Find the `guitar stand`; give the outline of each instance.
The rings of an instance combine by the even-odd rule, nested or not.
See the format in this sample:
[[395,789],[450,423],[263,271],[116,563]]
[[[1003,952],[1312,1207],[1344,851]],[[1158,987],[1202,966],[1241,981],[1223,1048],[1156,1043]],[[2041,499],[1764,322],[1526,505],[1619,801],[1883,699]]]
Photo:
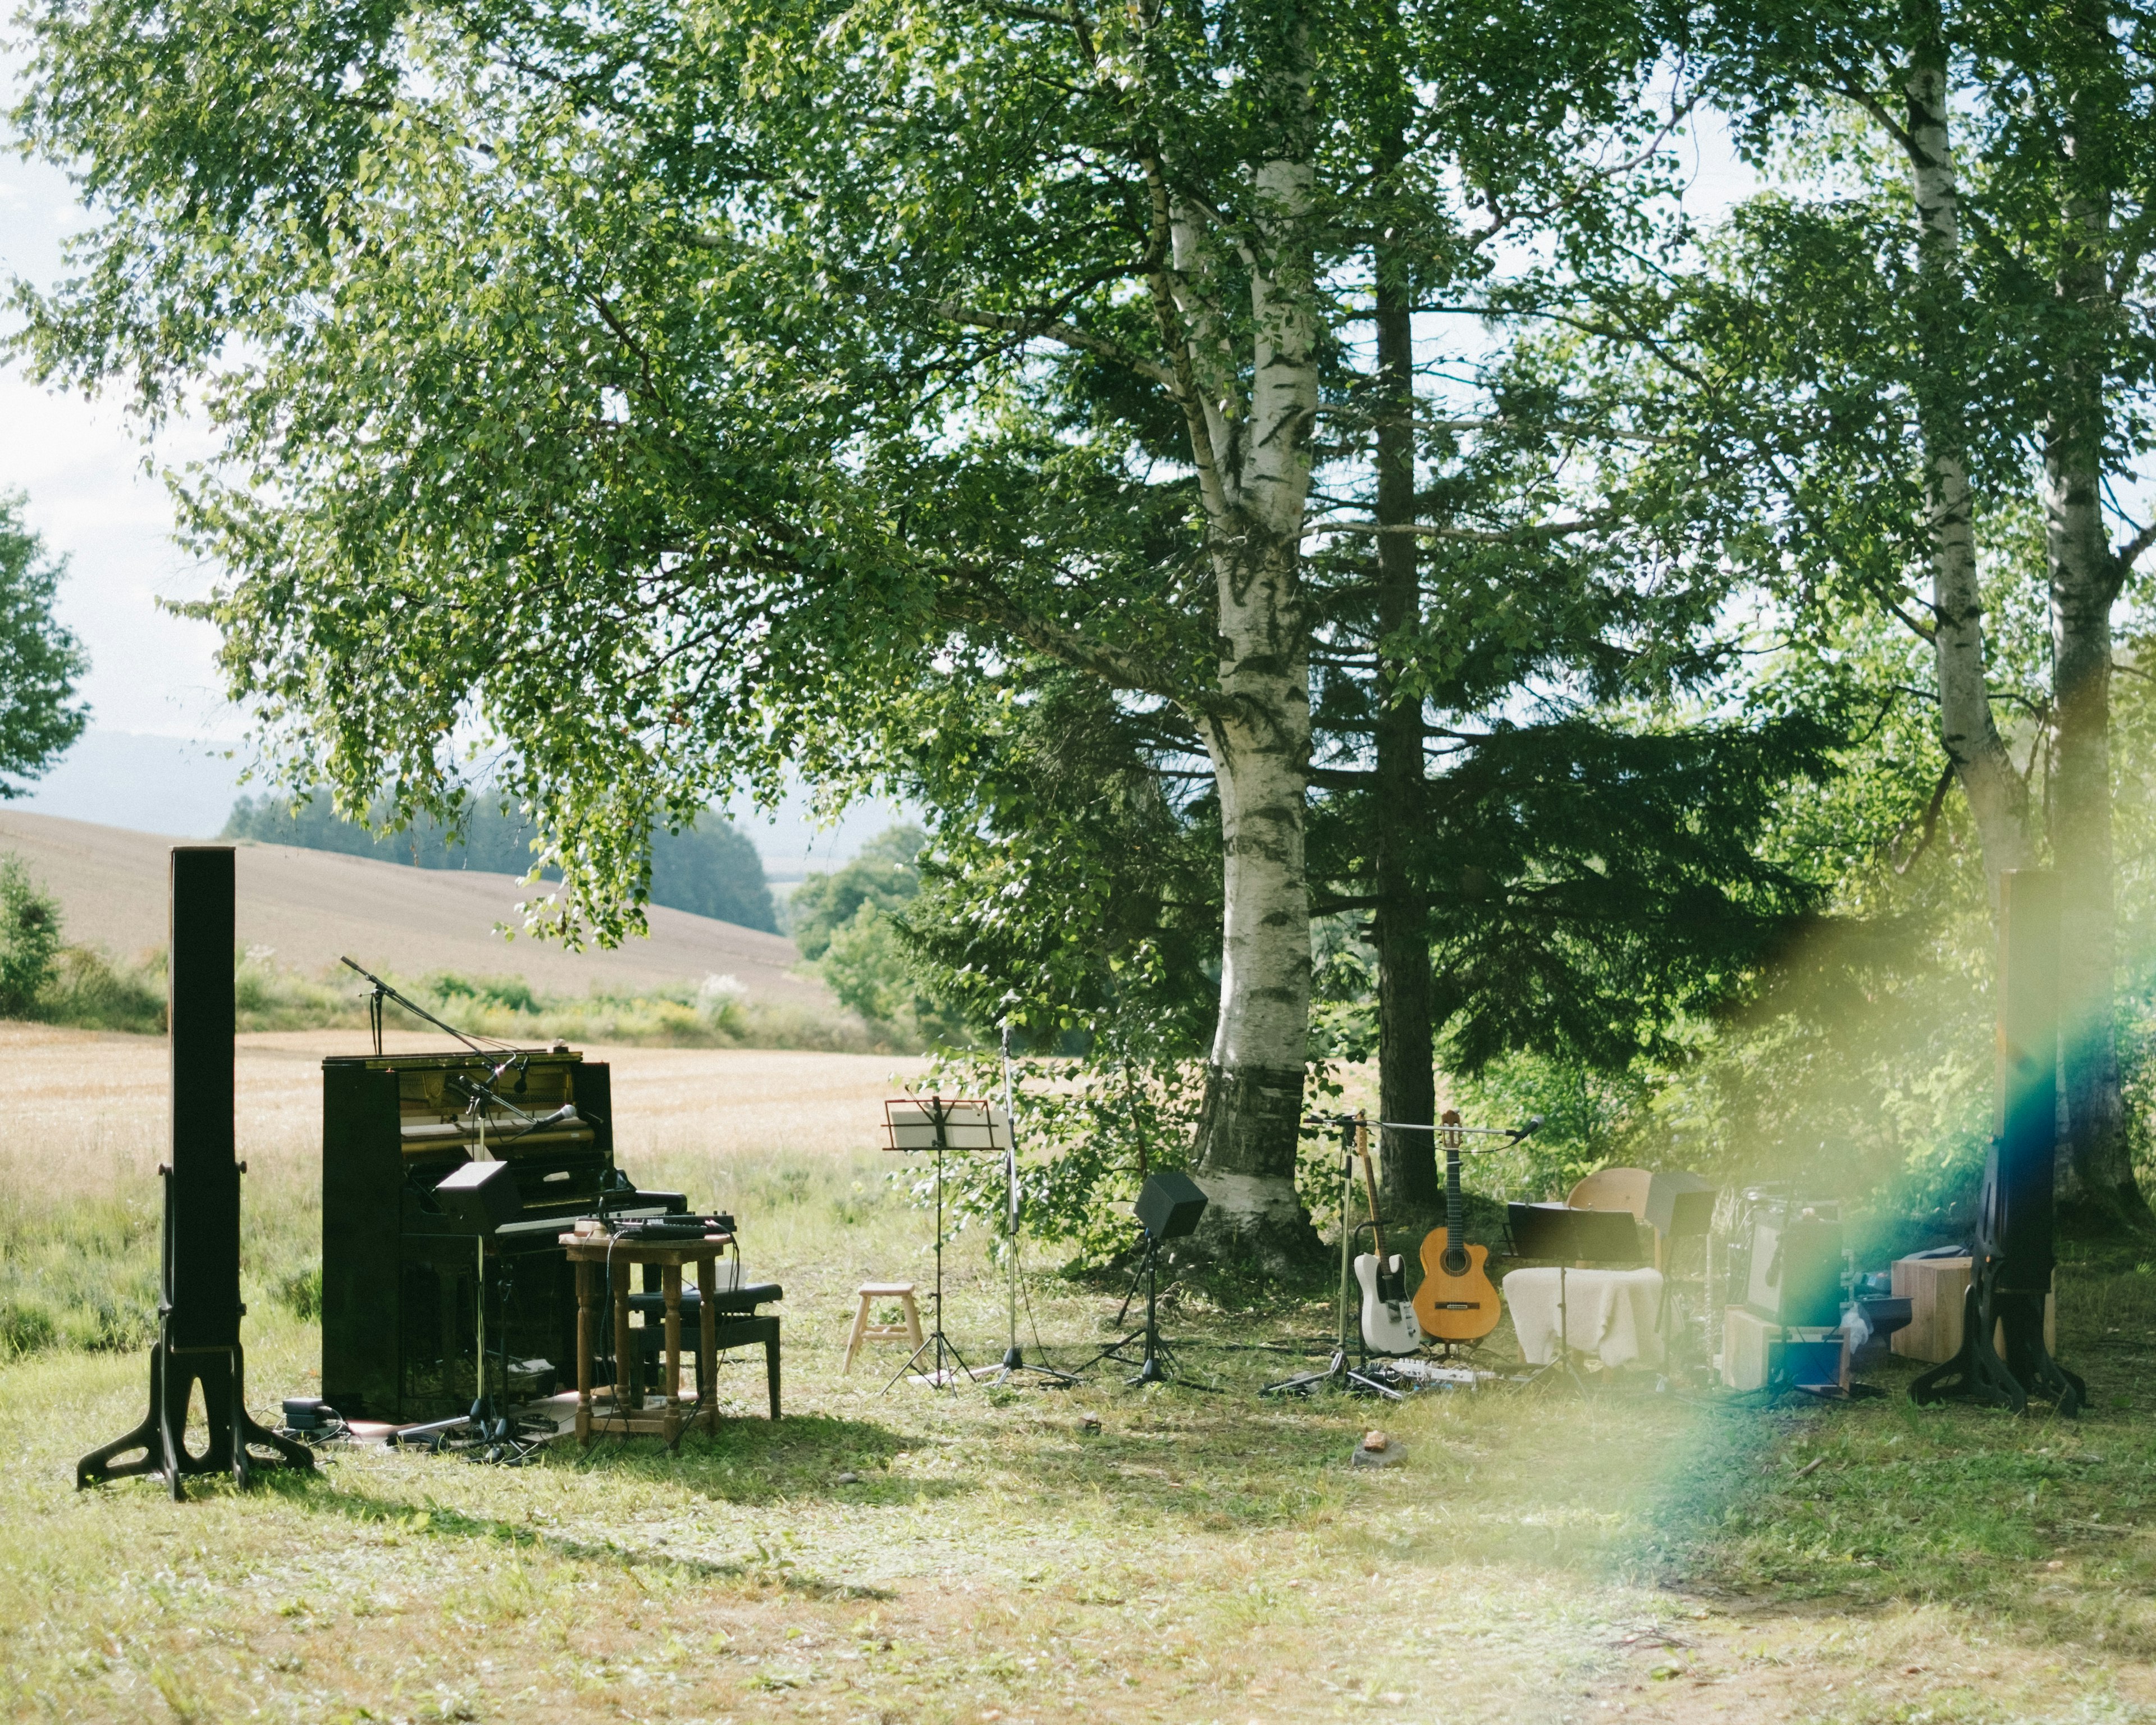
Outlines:
[[[1353,1194],[1355,1121],[1342,1116],[1342,1260],[1337,1303],[1337,1326],[1336,1347],[1327,1366],[1321,1371],[1305,1373],[1263,1386],[1260,1394],[1308,1394],[1328,1386],[1343,1393],[1371,1396],[1397,1402],[1405,1400],[1407,1392],[1382,1382],[1373,1373],[1383,1368],[1381,1363],[1374,1368],[1366,1346],[1363,1348],[1360,1368],[1349,1363],[1348,1338],[1352,1253],[1363,1224],[1350,1227],[1347,1223]],[[1356,1330],[1360,1342],[1359,1320]]]

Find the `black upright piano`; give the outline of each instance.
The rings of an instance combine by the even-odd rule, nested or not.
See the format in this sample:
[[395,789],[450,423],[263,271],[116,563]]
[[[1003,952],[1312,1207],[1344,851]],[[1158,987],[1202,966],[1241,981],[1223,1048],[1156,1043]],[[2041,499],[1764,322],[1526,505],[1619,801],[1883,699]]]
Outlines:
[[[510,1165],[521,1213],[488,1237],[486,1330],[493,1389],[534,1394],[574,1381],[576,1315],[573,1273],[557,1240],[574,1219],[600,1209],[621,1217],[680,1213],[686,1208],[681,1194],[639,1192],[614,1164],[608,1067],[560,1045],[485,1058],[475,1054],[333,1056],[323,1061],[323,1398],[347,1417],[406,1423],[453,1417],[467,1410],[476,1394],[478,1237],[449,1215],[434,1189],[452,1171],[482,1154]],[[504,1384],[505,1358],[516,1376]]]

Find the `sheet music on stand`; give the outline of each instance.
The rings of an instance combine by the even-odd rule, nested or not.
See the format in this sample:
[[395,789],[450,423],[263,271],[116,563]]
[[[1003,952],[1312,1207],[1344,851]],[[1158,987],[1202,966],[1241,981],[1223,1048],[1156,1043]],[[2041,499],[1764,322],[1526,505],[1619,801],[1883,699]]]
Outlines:
[[904,1096],[885,1101],[886,1150],[902,1153],[932,1152],[940,1148],[955,1153],[992,1152],[1006,1153],[1013,1147],[1009,1120],[999,1106],[985,1099]]
[[923,1353],[931,1355],[929,1370],[917,1374],[932,1388],[943,1388],[976,1375],[950,1341],[943,1327],[944,1168],[947,1154],[991,1153],[1010,1157],[1014,1142],[1009,1116],[988,1099],[907,1096],[885,1101],[886,1150],[903,1153],[931,1153],[935,1156],[936,1265],[932,1332],[901,1367],[886,1389],[913,1372]]

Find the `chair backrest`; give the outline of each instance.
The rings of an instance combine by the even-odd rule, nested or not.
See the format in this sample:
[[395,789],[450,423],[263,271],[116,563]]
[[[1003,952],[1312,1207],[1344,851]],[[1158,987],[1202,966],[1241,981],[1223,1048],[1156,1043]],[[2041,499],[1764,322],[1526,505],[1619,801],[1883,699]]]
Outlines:
[[1565,1200],[1569,1208],[1629,1211],[1637,1221],[1645,1221],[1651,1175],[1648,1170],[1625,1166],[1600,1168],[1576,1183]]

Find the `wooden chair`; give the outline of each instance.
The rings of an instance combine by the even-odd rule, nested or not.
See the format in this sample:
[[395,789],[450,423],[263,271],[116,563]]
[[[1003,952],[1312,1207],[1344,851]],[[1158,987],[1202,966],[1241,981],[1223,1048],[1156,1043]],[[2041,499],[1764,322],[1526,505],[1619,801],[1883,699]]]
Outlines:
[[[1630,1213],[1637,1223],[1645,1226],[1648,1195],[1653,1175],[1648,1170],[1625,1166],[1600,1168],[1576,1183],[1566,1198],[1567,1207],[1589,1210]],[[1661,1267],[1661,1238],[1656,1235],[1656,1267]]]
[[1645,1222],[1649,1192],[1653,1176],[1647,1169],[1625,1167],[1611,1167],[1594,1172],[1574,1184],[1565,1200],[1568,1207],[1599,1210],[1623,1210],[1630,1212],[1638,1221]]
[[[844,1371],[849,1373],[858,1353],[865,1341],[906,1340],[917,1351],[925,1342],[911,1283],[870,1283],[861,1284],[857,1291],[857,1308],[844,1356]],[[871,1322],[871,1306],[879,1300],[896,1300],[901,1308],[902,1322],[891,1325]]]

